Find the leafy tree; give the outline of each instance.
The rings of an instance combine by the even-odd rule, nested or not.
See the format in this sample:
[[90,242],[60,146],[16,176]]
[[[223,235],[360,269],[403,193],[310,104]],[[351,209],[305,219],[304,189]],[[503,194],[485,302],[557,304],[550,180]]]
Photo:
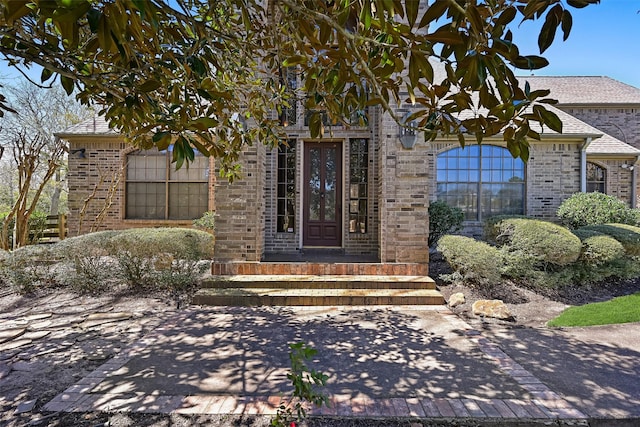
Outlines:
[[67,97],[59,87],[45,92],[25,82],[21,86],[7,87],[8,101],[17,114],[7,115],[3,121],[3,127],[0,131],[1,162],[3,166],[9,166],[10,170],[3,170],[1,189],[8,209],[0,224],[0,247],[7,250],[10,245],[10,235],[15,231],[13,246],[18,247],[28,244],[29,219],[43,205],[42,200],[46,198],[49,208],[56,206],[62,190],[63,176],[61,169],[65,163],[66,146],[64,142],[54,137],[54,132],[60,131],[90,116],[91,112]]
[[[457,135],[462,145],[466,133],[478,139],[502,132],[512,155],[528,159],[528,138],[538,138],[541,124],[560,132],[561,120],[542,105],[549,91],[521,87],[511,68],[538,69],[548,64],[542,56],[521,54],[509,28],[522,21],[544,19],[538,40],[541,55],[551,45],[558,29],[568,38],[573,21],[569,8],[581,8],[600,0],[557,0],[356,0],[282,0],[267,2],[260,0],[100,0],[1,0],[0,50],[9,63],[18,67],[43,66],[42,83],[60,84],[84,103],[98,103],[109,122],[138,146],[166,148],[172,142],[177,166],[194,157],[194,149],[222,159],[224,170],[231,179],[237,170],[233,167],[243,146],[257,140],[274,145],[280,137],[278,114],[296,98],[296,89],[289,86],[286,71],[294,67],[301,76],[305,108],[312,111],[309,122],[313,137],[324,133],[323,117],[345,122],[355,115],[366,121],[365,106],[380,106],[400,122],[391,106],[405,100],[415,105],[411,118],[430,140],[438,134]],[[439,62],[446,68],[446,79],[435,81],[433,64]],[[254,125],[243,126],[246,119]]]

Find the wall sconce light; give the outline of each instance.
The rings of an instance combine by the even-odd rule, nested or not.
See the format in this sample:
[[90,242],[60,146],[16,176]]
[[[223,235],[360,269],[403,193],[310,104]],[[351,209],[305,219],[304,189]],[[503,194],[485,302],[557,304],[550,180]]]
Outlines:
[[78,153],[79,153],[77,157],[78,158],[84,158],[86,157],[85,152],[86,152],[86,148],[81,148],[79,149],[71,150],[70,153],[72,155]]
[[404,115],[400,124],[399,125],[399,131],[398,136],[401,143],[402,147],[406,149],[410,149],[414,148],[418,138],[417,131],[417,122],[413,120],[409,122],[407,120],[413,113],[409,112]]
[[630,164],[625,163],[620,166],[620,167],[624,169],[628,169],[629,171],[633,171],[634,169],[634,165],[630,165]]

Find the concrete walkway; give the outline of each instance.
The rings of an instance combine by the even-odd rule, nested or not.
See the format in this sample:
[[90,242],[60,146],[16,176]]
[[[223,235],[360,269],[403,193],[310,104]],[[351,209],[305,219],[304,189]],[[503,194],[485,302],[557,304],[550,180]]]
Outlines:
[[[558,422],[607,425],[615,420],[640,425],[640,351],[629,348],[591,344],[559,332],[516,328],[481,331],[475,329],[444,307],[423,306],[379,307],[269,307],[191,308],[173,315],[160,327],[57,396],[44,407],[50,411],[133,411],[190,414],[274,414],[283,396],[290,396],[291,388],[287,379],[289,343],[304,341],[320,351],[311,366],[331,376],[325,391],[331,398],[331,408],[310,409],[310,415],[368,418],[409,417],[426,419],[494,421],[508,425],[514,422]],[[628,340],[640,340],[638,334]]]

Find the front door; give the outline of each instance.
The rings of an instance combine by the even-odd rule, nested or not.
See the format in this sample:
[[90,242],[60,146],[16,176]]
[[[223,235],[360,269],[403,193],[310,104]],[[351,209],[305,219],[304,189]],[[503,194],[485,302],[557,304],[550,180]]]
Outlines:
[[331,246],[335,247],[341,245],[341,187],[342,171],[341,144],[337,142],[304,142],[304,185],[303,246]]

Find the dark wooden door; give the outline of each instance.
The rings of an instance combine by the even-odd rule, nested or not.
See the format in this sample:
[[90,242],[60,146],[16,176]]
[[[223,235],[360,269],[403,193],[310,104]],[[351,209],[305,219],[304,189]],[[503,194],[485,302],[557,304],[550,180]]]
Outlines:
[[303,245],[308,246],[341,246],[341,225],[342,171],[341,144],[337,142],[326,142],[314,143],[306,142],[304,153],[304,206]]

